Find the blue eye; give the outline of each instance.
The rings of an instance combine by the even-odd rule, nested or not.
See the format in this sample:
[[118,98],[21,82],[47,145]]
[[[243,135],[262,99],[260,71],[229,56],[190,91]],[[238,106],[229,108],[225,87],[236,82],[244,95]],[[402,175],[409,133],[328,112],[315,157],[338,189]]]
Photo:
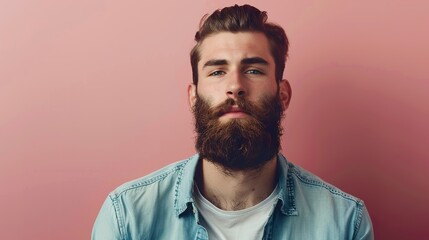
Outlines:
[[248,70],[244,73],[251,74],[255,74],[260,75],[258,74],[262,74],[264,73],[260,71],[255,69],[251,69],[249,70]]
[[223,75],[226,73],[223,71],[218,71],[220,70],[216,71],[215,71],[209,74],[209,76],[218,76]]

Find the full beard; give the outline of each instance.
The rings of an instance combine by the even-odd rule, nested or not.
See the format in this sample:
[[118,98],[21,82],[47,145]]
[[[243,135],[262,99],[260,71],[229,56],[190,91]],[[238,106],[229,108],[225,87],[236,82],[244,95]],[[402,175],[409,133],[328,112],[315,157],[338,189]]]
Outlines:
[[[231,171],[252,170],[260,168],[278,153],[280,146],[280,138],[282,134],[281,120],[284,112],[283,106],[278,93],[275,96],[262,98],[259,103],[253,103],[242,98],[236,100],[228,99],[223,103],[215,107],[211,108],[208,102],[197,95],[196,102],[193,109],[195,120],[195,128],[197,133],[196,144],[196,148],[201,158],[206,159],[221,167],[227,172]],[[244,118],[230,119],[225,122],[220,122],[219,117],[226,113],[232,105],[236,105],[245,113],[250,115]]]

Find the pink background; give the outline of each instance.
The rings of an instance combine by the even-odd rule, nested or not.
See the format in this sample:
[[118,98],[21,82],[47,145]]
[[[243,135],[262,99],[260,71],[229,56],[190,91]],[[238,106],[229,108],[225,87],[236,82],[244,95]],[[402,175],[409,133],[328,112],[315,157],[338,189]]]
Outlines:
[[[92,224],[107,194],[121,183],[144,175],[167,164],[187,157],[194,153],[192,116],[187,105],[186,86],[192,81],[188,56],[199,21],[203,14],[233,3],[229,1],[188,0],[182,1],[128,1],[96,0],[92,1],[20,0],[10,1],[2,0],[0,7],[0,239],[89,239]],[[345,190],[365,200],[372,217],[377,239],[423,239],[428,236],[429,196],[429,76],[429,18],[427,1],[372,1],[315,0],[301,1],[249,1],[268,12],[271,20],[284,26],[291,42],[290,58],[287,63],[285,77],[290,80],[293,90],[292,102],[287,113],[283,151],[289,159]]]

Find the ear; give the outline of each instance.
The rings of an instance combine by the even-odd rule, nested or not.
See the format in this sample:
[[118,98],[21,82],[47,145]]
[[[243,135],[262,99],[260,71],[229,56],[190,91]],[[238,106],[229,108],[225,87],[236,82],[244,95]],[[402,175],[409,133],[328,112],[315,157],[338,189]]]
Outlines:
[[289,83],[286,79],[284,79],[279,82],[279,88],[281,101],[283,102],[284,110],[286,110],[290,104],[292,93],[291,87]]
[[194,105],[195,105],[197,93],[197,86],[194,84],[189,84],[188,87],[188,97],[189,105],[192,109]]

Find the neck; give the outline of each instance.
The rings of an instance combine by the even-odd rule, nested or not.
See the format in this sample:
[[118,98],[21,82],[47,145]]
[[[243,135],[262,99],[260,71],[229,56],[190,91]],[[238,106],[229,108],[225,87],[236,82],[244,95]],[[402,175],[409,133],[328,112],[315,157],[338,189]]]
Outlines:
[[203,196],[216,206],[221,209],[230,211],[244,209],[255,205],[262,201],[270,195],[276,186],[277,156],[275,156],[260,168],[253,170],[234,171],[226,170],[219,166],[205,159],[202,159],[199,164],[199,173],[201,174],[196,176],[196,180],[200,191]]

